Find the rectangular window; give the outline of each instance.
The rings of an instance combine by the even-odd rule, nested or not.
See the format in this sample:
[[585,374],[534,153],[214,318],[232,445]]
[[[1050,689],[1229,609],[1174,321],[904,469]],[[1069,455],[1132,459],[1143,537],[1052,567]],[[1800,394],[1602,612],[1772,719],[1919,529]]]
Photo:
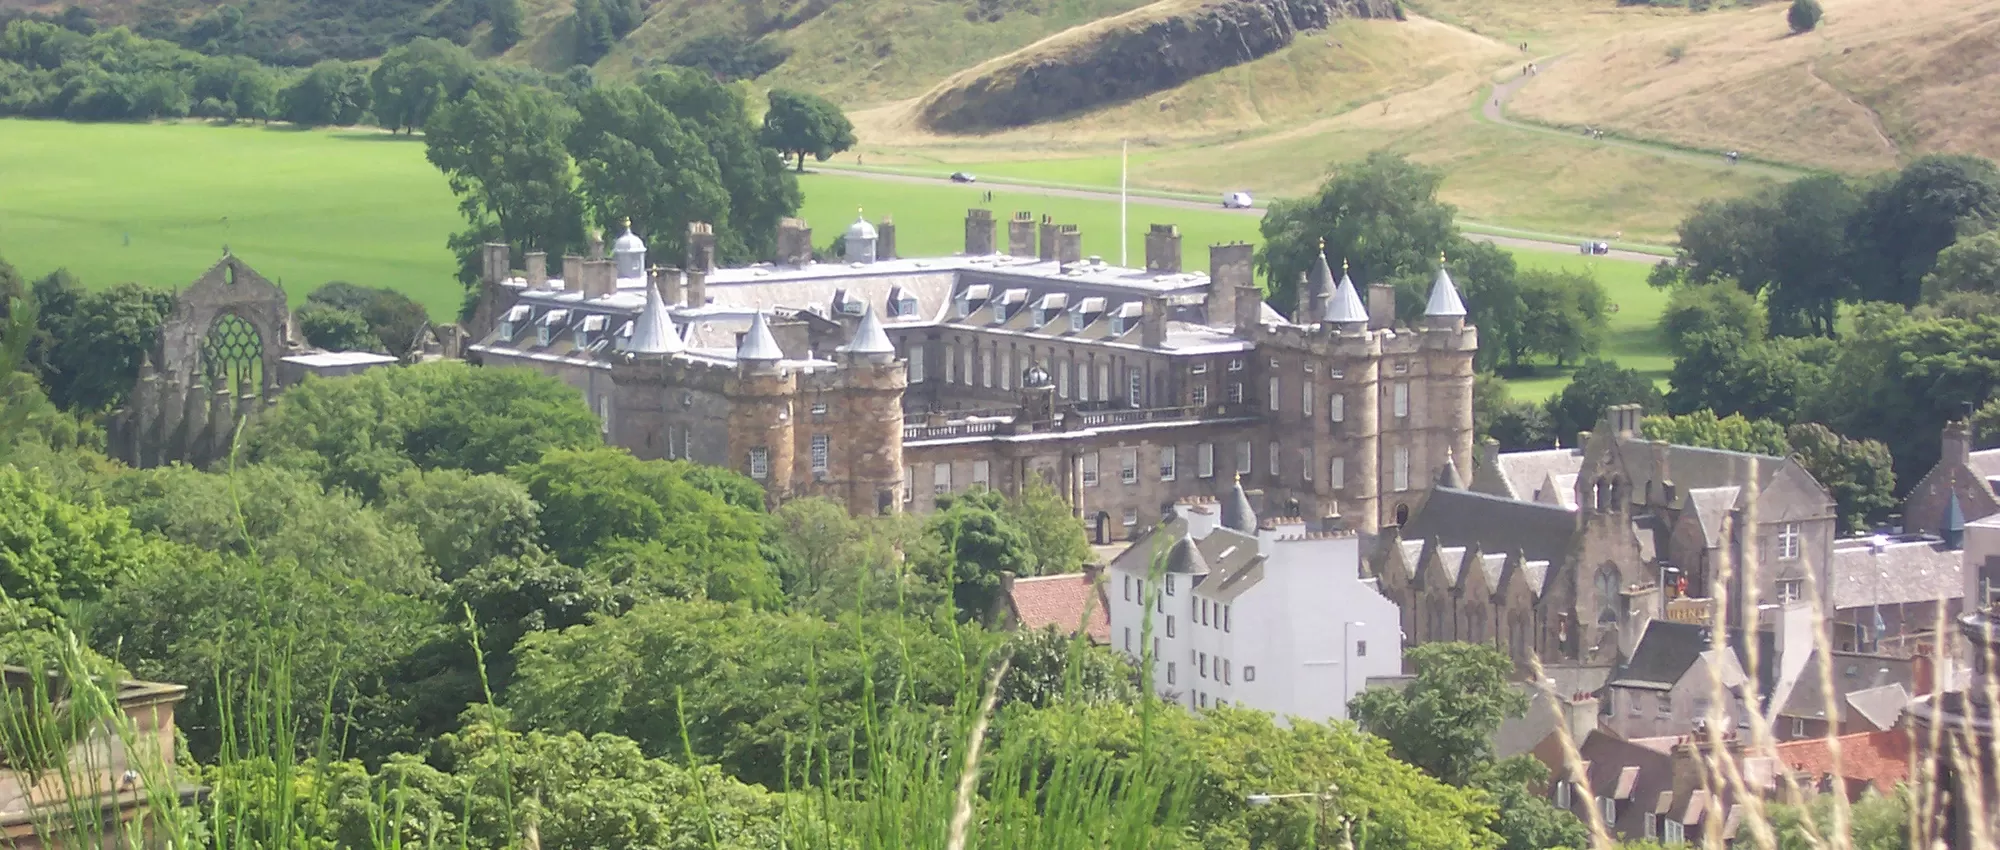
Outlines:
[[934,494],[945,494],[951,492],[952,482],[952,471],[949,462],[933,465]]
[[1331,368],[1328,373],[1329,377],[1334,380],[1344,380],[1344,369],[1336,368]]
[[957,383],[958,347],[955,342],[946,346],[945,369],[945,383]]
[[1214,447],[1212,443],[1202,443],[1197,445],[1197,477],[1206,479],[1214,477]]
[[1408,447],[1395,447],[1393,454],[1393,471],[1392,490],[1399,492],[1409,490],[1409,468],[1410,456]]
[[1409,370],[1409,362],[1406,360],[1398,360],[1394,362],[1394,372],[1397,374],[1406,374]]
[[1090,394],[1090,367],[1088,363],[1077,366],[1077,380],[1078,384],[1077,397],[1078,401],[1088,401]]
[[1097,486],[1098,478],[1098,453],[1092,452],[1082,455],[1081,460],[1083,486],[1090,487]]
[[1610,797],[1600,797],[1599,802],[1600,812],[1605,823],[1609,824],[1614,822],[1616,817],[1616,801]]
[[1204,385],[1197,385],[1192,388],[1191,393],[1191,404],[1198,407],[1206,406],[1207,402],[1207,387]]
[[1208,657],[1206,653],[1200,653],[1198,660],[1198,673],[1201,678],[1209,678]]
[[1334,489],[1344,489],[1344,457],[1333,457],[1330,463],[1330,486]]
[[1123,632],[1123,646],[1125,651],[1129,654],[1132,650],[1132,631],[1130,627],[1124,627]]
[[1329,399],[1330,413],[1330,418],[1332,422],[1344,422],[1345,415],[1344,406],[1344,394],[1335,394]]
[[1309,380],[1302,385],[1302,415],[1306,417],[1311,417],[1314,405],[1314,386]]
[[1280,368],[1280,362],[1278,358],[1274,357],[1269,359],[1269,367],[1274,370]]
[[1782,560],[1791,560],[1799,558],[1801,537],[1800,530],[1800,524],[1795,522],[1790,522],[1782,524],[1778,539],[1778,558]]
[[1176,684],[1176,667],[1175,662],[1168,661],[1167,664],[1166,676],[1167,674],[1167,683],[1170,685]]
[[1280,378],[1273,376],[1268,379],[1268,389],[1267,400],[1269,411],[1278,411],[1282,408],[1280,403],[1281,383]]
[[1650,840],[1656,838],[1656,822],[1659,816],[1648,814],[1643,819],[1643,837]]
[[1791,737],[1796,739],[1805,737],[1805,719],[1796,717],[1790,719],[1790,725]]
[[1209,625],[1210,621],[1210,612],[1208,599],[1199,599],[1198,602],[1199,607],[1198,612],[1199,622],[1204,625]]
[[1356,641],[1355,656],[1358,658],[1367,656],[1367,644],[1366,640]]
[[1251,682],[1255,681],[1256,669],[1254,665],[1246,665],[1245,672],[1245,678],[1246,682]]
[[1175,576],[1169,573],[1165,578],[1165,592],[1170,597],[1174,595],[1176,585]]
[[1058,364],[1057,377],[1058,398],[1069,399],[1071,365],[1067,360]]
[[1015,352],[1010,348],[1003,357],[999,374],[999,387],[1004,390],[1011,388],[1011,377],[1014,373],[1015,367]]
[[971,485],[983,489],[989,486],[990,463],[986,460],[977,460],[973,462]]
[[1128,485],[1138,483],[1138,454],[1136,448],[1129,448],[1122,451],[1120,460],[1121,466],[1120,474],[1121,482]]
[[1398,383],[1393,385],[1393,417],[1398,418],[1407,418],[1409,409],[1408,383]]
[[1303,480],[1309,482],[1313,480],[1314,470],[1316,466],[1315,453],[1312,447],[1301,448],[1302,462],[1301,472]]
[[1569,781],[1556,781],[1554,786],[1555,807],[1567,810],[1571,807],[1570,786]]
[[1244,396],[1242,382],[1232,382],[1228,385],[1227,396],[1229,403],[1234,404],[1242,404]]
[[1245,365],[1244,359],[1240,358],[1233,358],[1228,361],[1227,371],[1234,372],[1238,372],[1243,370]]
[[1165,633],[1167,637],[1172,638],[1176,636],[1176,618],[1172,615],[1167,615],[1165,622]]
[[1199,696],[1199,701],[1200,707],[1204,709],[1208,708],[1208,694],[1205,692],[1198,692]]
[[1269,475],[1274,479],[1278,478],[1281,473],[1281,464],[1279,443],[1274,441],[1268,444],[1267,455],[1267,466]]
[[1240,441],[1237,446],[1237,454],[1235,470],[1243,476],[1251,473],[1252,454],[1251,443],[1247,441]]
[[1143,395],[1143,374],[1141,368],[1133,367],[1128,370],[1128,402],[1130,407],[1137,408],[1141,406]]
[[1158,659],[1161,654],[1161,638],[1156,635],[1153,639],[1153,645],[1151,654],[1154,659]]
[[1662,831],[1664,842],[1668,844],[1678,844],[1686,842],[1683,824],[1669,816],[1663,817],[1664,827]]
[[1177,449],[1173,446],[1165,446],[1160,449],[1160,481],[1175,481],[1177,472],[1176,466],[1177,458]]
[[1125,601],[1132,601],[1132,577],[1128,575],[1123,576],[1123,597]]
[[1223,665],[1223,679],[1225,684],[1233,684],[1232,678],[1233,672],[1233,662],[1225,659],[1222,663]]
[[908,351],[908,379],[910,383],[921,383],[926,380],[925,363],[925,354],[926,348],[921,344],[912,344]]
[[964,377],[964,383],[968,386],[973,384],[973,361],[975,344],[968,343],[964,348],[962,354],[962,373]]
[[815,417],[824,417],[828,411],[828,405],[824,402],[814,402],[810,408],[810,413]]
[[981,387],[993,387],[995,351],[992,347],[984,350],[980,359],[981,373]]
[[830,450],[829,435],[825,434],[812,434],[810,444],[810,452],[811,470],[816,474],[823,474],[828,471]]
[[1777,583],[1778,597],[1781,604],[1796,602],[1803,598],[1804,586],[1803,579],[1782,580]]
[[1190,365],[1190,373],[1197,375],[1208,373],[1209,366],[1206,361],[1196,361]]
[[903,500],[905,504],[912,503],[914,498],[914,485],[915,475],[914,466],[906,466],[904,472],[902,484],[903,496]]
[[1122,524],[1127,527],[1136,526],[1138,522],[1138,513],[1136,508],[1129,507],[1124,509],[1122,519]]
[[1232,610],[1232,606],[1224,605],[1222,611],[1222,628],[1225,633],[1230,632],[1231,628],[1231,619],[1230,615]]
[[767,479],[769,473],[768,466],[768,451],[765,447],[750,448],[748,461],[750,477],[761,481]]

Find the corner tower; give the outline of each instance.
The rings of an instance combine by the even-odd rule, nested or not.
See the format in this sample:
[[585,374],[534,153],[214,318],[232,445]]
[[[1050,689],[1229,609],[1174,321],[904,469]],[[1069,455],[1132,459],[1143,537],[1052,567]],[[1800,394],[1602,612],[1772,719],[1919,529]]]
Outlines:
[[[907,363],[897,358],[897,352],[871,306],[866,310],[850,343],[840,349],[832,418],[836,426],[826,434],[829,478],[844,491],[834,495],[842,497],[853,515],[897,513],[901,508],[900,490],[903,485],[903,398],[907,385]],[[809,444],[808,453],[821,450]]]
[[735,374],[724,384],[728,403],[728,466],[751,477],[766,488],[768,505],[773,507],[791,497],[795,456],[793,399],[797,394],[797,376],[783,367],[783,355],[761,311],[753,315],[751,326],[738,343]]

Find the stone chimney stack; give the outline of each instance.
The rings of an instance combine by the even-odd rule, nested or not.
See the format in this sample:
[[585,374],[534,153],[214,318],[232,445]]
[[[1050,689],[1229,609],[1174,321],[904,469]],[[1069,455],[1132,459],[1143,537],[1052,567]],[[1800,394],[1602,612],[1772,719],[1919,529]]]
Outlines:
[[685,266],[688,272],[707,274],[715,272],[715,244],[716,240],[711,223],[705,222],[689,222],[686,243],[687,256]]
[[1367,303],[1370,329],[1380,329],[1392,327],[1396,320],[1396,294],[1393,285],[1377,283],[1369,285]]
[[1038,259],[1042,261],[1049,261],[1057,259],[1056,253],[1057,249],[1056,242],[1057,226],[1050,215],[1044,213],[1040,220],[1038,230]]
[[1141,342],[1147,349],[1158,349],[1164,347],[1169,305],[1166,297],[1154,295],[1146,298],[1141,319]]
[[895,239],[895,226],[892,217],[885,216],[877,227],[878,236],[876,246],[876,257],[878,261],[896,258]]
[[586,285],[584,292],[585,299],[596,299],[608,297],[616,291],[616,270],[615,261],[606,259],[588,260],[583,267]]
[[[995,224],[991,210],[979,208],[968,209],[965,220],[964,243],[964,254],[968,256],[983,256],[995,253]],[[881,231],[878,227],[878,240]]]
[[1055,232],[1055,257],[1060,267],[1068,267],[1082,262],[1083,258],[1080,229],[1076,224],[1057,225]]
[[1946,423],[1942,433],[1942,448],[1940,460],[1945,463],[1962,465],[1968,463],[1973,437],[1968,422],[1963,419]]
[[1210,256],[1208,289],[1206,301],[1206,320],[1211,326],[1224,321],[1236,322],[1237,310],[1235,305],[1238,287],[1248,285],[1254,289],[1253,268],[1253,248],[1247,243],[1212,244],[1209,249]]
[[499,284],[508,277],[510,255],[508,246],[503,243],[485,243],[482,247],[482,279],[489,284]]
[[547,256],[545,252],[536,251],[525,254],[525,262],[526,288],[531,291],[541,291],[548,289],[547,268]]
[[1233,297],[1234,317],[1234,326],[1237,334],[1253,338],[1262,324],[1262,298],[1260,290],[1252,283],[1245,282],[1238,285]]
[[1036,257],[1036,226],[1031,212],[1020,211],[1015,213],[1008,225],[1008,255],[1018,257]]
[[565,291],[572,292],[584,292],[585,280],[584,264],[586,261],[582,256],[574,254],[568,254],[563,257],[562,279]]
[[663,303],[669,306],[679,306],[683,297],[681,272],[678,268],[654,266],[650,271],[651,284],[660,293]]
[[813,254],[810,228],[804,219],[787,217],[781,220],[778,226],[775,263],[781,266],[802,267],[811,261]]
[[1312,285],[1307,273],[1300,272],[1295,289],[1296,302],[1295,311],[1291,318],[1293,323],[1300,326],[1311,325],[1316,321],[1318,312],[1315,308],[1319,306],[1312,290]]
[[600,260],[605,258],[603,234],[601,230],[594,229],[589,232],[587,239],[588,252],[586,256],[588,260]]
[[1151,273],[1164,275],[1179,274],[1182,269],[1181,235],[1176,225],[1152,224],[1146,237],[1145,252],[1146,270]]
[[1488,436],[1479,446],[1478,462],[1474,475],[1477,476],[1477,469],[1485,469],[1497,472],[1498,457],[1500,453],[1500,445],[1498,440]]

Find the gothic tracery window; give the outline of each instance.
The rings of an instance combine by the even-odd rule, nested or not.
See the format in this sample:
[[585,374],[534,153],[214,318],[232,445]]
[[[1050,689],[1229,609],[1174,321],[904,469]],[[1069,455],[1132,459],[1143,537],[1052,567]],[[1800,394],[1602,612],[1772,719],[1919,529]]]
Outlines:
[[211,386],[233,388],[246,384],[253,388],[259,385],[263,346],[260,332],[249,321],[234,313],[223,313],[214,320],[203,340],[201,351],[201,369],[204,377]]

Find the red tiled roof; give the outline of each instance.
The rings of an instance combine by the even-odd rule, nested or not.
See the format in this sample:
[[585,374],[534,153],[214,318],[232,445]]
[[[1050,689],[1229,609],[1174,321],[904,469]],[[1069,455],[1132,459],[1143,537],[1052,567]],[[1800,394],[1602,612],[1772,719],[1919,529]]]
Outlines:
[[1087,636],[1094,644],[1105,645],[1110,642],[1110,625],[1104,603],[1084,573],[1014,579],[1010,596],[1010,603],[1020,627],[1024,629],[1037,629],[1052,625],[1062,634],[1071,635],[1084,617],[1086,606],[1090,609],[1086,630]]
[[[1898,729],[1839,736],[1841,775],[1849,779],[1867,781],[1883,792],[1892,791],[1896,783],[1909,779],[1910,742],[1908,732]],[[1822,775],[1833,772],[1834,764],[1826,739],[1814,738],[1783,743],[1775,747],[1776,760],[1782,766],[1816,780]]]

